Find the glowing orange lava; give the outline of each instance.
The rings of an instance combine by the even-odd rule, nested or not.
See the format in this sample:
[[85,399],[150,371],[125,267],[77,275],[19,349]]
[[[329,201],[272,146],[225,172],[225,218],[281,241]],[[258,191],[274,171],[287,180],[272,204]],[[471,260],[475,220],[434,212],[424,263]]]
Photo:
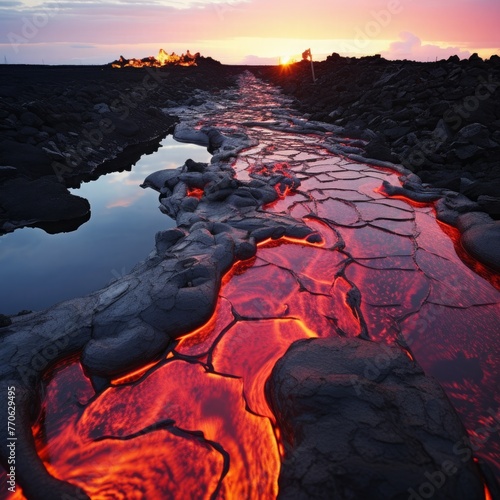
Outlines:
[[111,380],[112,385],[118,385],[135,382],[143,376],[147,371],[159,362],[153,362],[147,364],[131,373],[119,378]]
[[487,487],[486,485],[485,488],[485,500],[493,500],[493,498],[488,488]]
[[198,199],[201,199],[204,193],[205,192],[201,189],[197,188],[189,188],[187,194],[187,196],[194,197]]
[[461,243],[459,230],[443,222],[438,221],[439,224],[444,233],[447,234],[454,243],[457,254],[466,265],[480,276],[487,280],[500,291],[500,274],[495,272],[472,257],[463,247]]
[[[90,385],[77,363],[59,371],[48,386],[44,418],[34,429],[39,454],[51,473],[83,487],[93,500],[116,498],[144,498],[161,500],[167,498],[275,498],[277,493],[276,481],[279,468],[279,452],[270,420],[249,413],[242,398],[242,381],[237,378],[208,373],[202,365],[173,359],[152,372],[139,383],[108,389],[95,399]],[[70,397],[69,387],[76,388],[77,399]],[[20,492],[11,498],[23,498]]]

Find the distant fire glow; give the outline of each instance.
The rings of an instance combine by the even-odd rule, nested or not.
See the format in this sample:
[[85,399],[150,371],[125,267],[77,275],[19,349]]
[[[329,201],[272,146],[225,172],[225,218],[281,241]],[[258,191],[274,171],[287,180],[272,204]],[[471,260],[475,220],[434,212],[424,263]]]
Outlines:
[[126,59],[122,56],[111,64],[113,68],[136,67],[162,67],[171,65],[182,66],[197,66],[196,61],[200,56],[199,52],[193,55],[189,50],[186,53],[179,56],[173,52],[169,55],[165,50],[161,48],[157,57],[152,56],[141,59],[130,58],[132,59]]

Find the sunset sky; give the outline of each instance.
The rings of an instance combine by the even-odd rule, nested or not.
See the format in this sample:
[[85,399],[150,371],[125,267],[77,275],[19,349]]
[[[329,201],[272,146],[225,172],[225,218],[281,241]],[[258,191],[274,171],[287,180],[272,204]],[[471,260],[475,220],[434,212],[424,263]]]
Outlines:
[[446,58],[453,54],[465,57],[476,51],[484,58],[500,53],[500,0],[309,0],[302,2],[287,0],[82,0],[76,1],[0,0],[0,63],[99,64],[110,62],[122,54],[128,58],[156,55],[160,46],[168,52],[198,51],[226,63],[275,64],[279,57],[297,54],[310,47],[314,58],[320,61],[333,52],[349,56],[369,55],[379,53],[390,59],[412,59],[425,61]]

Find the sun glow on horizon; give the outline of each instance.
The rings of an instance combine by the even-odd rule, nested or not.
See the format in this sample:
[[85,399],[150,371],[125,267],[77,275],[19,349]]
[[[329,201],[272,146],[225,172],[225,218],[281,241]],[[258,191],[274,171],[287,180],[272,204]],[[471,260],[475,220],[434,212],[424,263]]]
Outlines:
[[286,66],[297,62],[298,60],[296,56],[292,55],[287,55],[283,56],[280,56],[279,61],[279,65],[284,66]]

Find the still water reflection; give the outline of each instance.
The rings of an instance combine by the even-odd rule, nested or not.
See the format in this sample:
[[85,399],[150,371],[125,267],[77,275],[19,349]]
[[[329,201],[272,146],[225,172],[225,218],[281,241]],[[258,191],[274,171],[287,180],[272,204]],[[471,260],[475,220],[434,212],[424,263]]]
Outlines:
[[155,171],[166,168],[176,168],[190,158],[196,161],[210,162],[210,155],[205,149],[195,145],[176,142],[170,135],[162,141],[160,149],[155,153],[143,156],[131,170],[102,176],[96,181],[84,184],[79,189],[72,192],[89,200],[92,214],[89,221],[73,232],[50,235],[37,228],[24,228],[0,237],[0,313],[13,314],[24,309],[39,310],[63,300],[81,296],[98,289],[127,272],[137,263],[147,257],[154,245],[154,235],[157,231],[174,226],[174,222],[158,210],[158,193],[139,187],[146,176]]

